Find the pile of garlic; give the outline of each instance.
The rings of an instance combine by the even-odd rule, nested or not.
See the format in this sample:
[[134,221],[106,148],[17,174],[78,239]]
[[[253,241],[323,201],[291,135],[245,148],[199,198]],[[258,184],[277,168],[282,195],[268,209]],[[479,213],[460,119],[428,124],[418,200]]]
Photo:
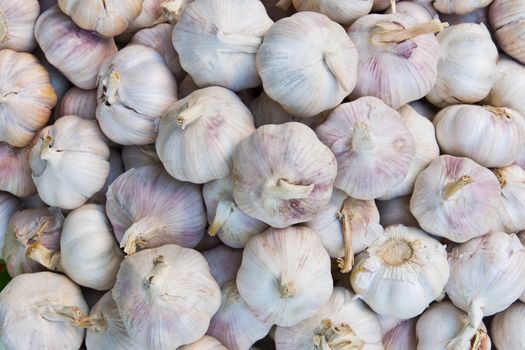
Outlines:
[[0,291],[0,349],[140,350],[525,350],[525,24],[525,0],[0,0],[0,271],[11,279]]

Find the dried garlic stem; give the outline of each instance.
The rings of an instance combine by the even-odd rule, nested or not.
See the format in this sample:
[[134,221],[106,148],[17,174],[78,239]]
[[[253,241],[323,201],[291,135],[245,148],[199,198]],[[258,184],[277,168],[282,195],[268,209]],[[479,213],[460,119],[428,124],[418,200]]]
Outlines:
[[147,237],[152,230],[155,226],[155,222],[152,218],[148,217],[144,217],[139,220],[131,225],[126,231],[120,243],[120,247],[124,249],[125,254],[134,254],[137,250],[137,248],[143,248],[147,246]]
[[467,175],[462,175],[458,181],[451,182],[446,184],[444,189],[443,192],[443,196],[445,200],[448,200],[456,193],[461,189],[467,186],[473,182],[473,181],[472,177]]
[[180,128],[184,130],[187,126],[201,117],[203,113],[203,109],[201,104],[194,104],[196,105],[190,107],[188,104],[186,108],[178,113],[177,118],[177,122]]
[[345,78],[345,71],[337,54],[332,52],[325,52],[323,55],[323,59],[330,71],[344,91],[349,91],[350,89]]
[[233,53],[251,53],[255,54],[259,47],[262,42],[262,38],[251,35],[247,35],[232,33],[226,33],[221,30],[217,30],[217,37],[221,42],[223,44],[220,49],[220,52]]
[[43,144],[41,149],[40,158],[43,159],[47,159],[47,157],[53,145],[53,139],[50,135],[46,135],[48,136],[45,136]]
[[172,0],[164,2],[160,5],[161,12],[161,16],[158,21],[158,23],[163,23],[161,22],[167,21],[171,23],[171,24],[175,24],[180,18],[184,9],[184,0]]
[[486,108],[485,109],[499,117],[509,118],[509,114],[507,112],[506,108],[502,107],[496,107],[488,105],[486,105],[482,107]]
[[150,288],[156,285],[160,282],[158,281],[163,281],[168,270],[168,263],[164,256],[160,255],[153,260],[154,266],[151,271],[145,279],[144,284],[145,288]]
[[352,238],[352,222],[353,216],[347,199],[344,203],[342,208],[337,214],[338,219],[341,221],[343,237],[344,246],[344,250],[345,256],[337,260],[339,269],[343,273],[348,273],[352,269],[354,254],[353,255]]
[[352,151],[358,152],[363,151],[374,149],[374,145],[369,133],[368,126],[366,123],[361,122],[357,122],[353,127],[351,146]]
[[275,7],[277,7],[283,10],[288,10],[292,5],[292,0],[281,0],[276,3]]
[[478,300],[474,300],[471,304],[468,314],[469,318],[469,321],[455,337],[447,342],[446,346],[447,350],[471,349],[472,344],[475,336],[477,335],[479,327],[481,324],[483,316],[482,303]]
[[305,185],[298,185],[289,183],[287,180],[280,178],[276,183],[274,182],[267,183],[264,190],[263,195],[268,198],[279,199],[283,200],[302,199],[308,198],[314,188],[315,184]]
[[215,215],[214,219],[212,223],[208,229],[209,236],[215,236],[222,226],[226,221],[232,212],[234,205],[233,201],[228,198],[224,198],[219,201],[217,206]]
[[4,14],[2,13],[0,13],[0,41],[2,41],[7,37],[8,31],[8,27],[6,18]]
[[503,170],[499,168],[495,168],[497,169],[492,169],[492,171],[495,175],[498,180],[499,183],[502,190],[506,185],[506,182]]
[[81,328],[85,328],[91,330],[91,331],[100,332],[106,329],[107,327],[107,322],[103,314],[99,312],[93,315],[79,319],[75,325]]
[[382,33],[377,34],[379,37],[379,42],[386,43],[393,43],[391,42],[399,43],[406,40],[422,35],[426,34],[439,32],[448,27],[448,23],[444,22],[445,23],[440,22],[438,19],[434,19],[428,22],[419,24],[409,28],[392,30]]
[[63,272],[63,269],[60,263],[60,252],[53,251],[44,246],[39,242],[35,242],[27,247],[25,252],[26,256],[42,265],[48,269],[52,271],[56,271]]
[[315,350],[360,350],[365,346],[365,342],[357,336],[349,325],[345,323],[342,323],[338,325],[334,325],[330,319],[323,319],[319,327],[314,330],[315,335],[313,341]]
[[490,348],[489,346],[490,344],[490,340],[487,333],[480,329],[479,328],[472,342],[472,346],[471,346],[470,350],[486,350]]
[[69,322],[73,324],[76,324],[85,316],[82,312],[78,306],[51,305],[45,305],[40,307],[39,314],[44,318],[49,321],[58,322]]
[[103,88],[103,93],[102,100],[107,104],[111,105],[117,102],[117,91],[119,86],[120,80],[120,73],[116,72],[117,71],[113,71],[108,75],[103,78],[101,83]]

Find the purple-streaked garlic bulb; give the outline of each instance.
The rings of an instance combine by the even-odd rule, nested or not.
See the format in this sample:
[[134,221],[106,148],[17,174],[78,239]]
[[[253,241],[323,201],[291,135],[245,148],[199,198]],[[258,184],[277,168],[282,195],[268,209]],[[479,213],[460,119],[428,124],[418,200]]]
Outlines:
[[313,316],[291,327],[277,327],[275,338],[277,349],[284,350],[323,349],[329,350],[342,349],[356,349],[383,350],[380,325],[376,315],[360,300],[356,299],[353,293],[341,287],[336,287],[327,303],[320,308]]
[[269,97],[280,104],[291,114],[298,117],[312,117],[322,112],[335,107],[341,103],[343,99],[351,93],[355,86],[357,77],[358,53],[355,45],[340,25],[332,21],[324,15],[313,12],[301,12],[276,22],[264,36],[264,40],[257,53],[257,69],[262,80],[264,90]]
[[321,143],[313,131],[308,127],[300,123],[291,122],[279,125],[267,125],[260,127],[251,135],[242,140],[236,148],[233,163],[233,194],[235,202],[241,210],[250,216],[266,223],[273,227],[283,228],[294,224],[311,220],[321,208],[329,202],[337,169],[336,160],[330,149]]
[[398,224],[402,224],[406,226],[418,227],[419,225],[417,221],[413,216],[410,211],[410,196],[405,196],[401,197],[397,197],[389,200],[383,200],[375,201],[379,212],[380,224],[384,227],[391,225]]
[[40,12],[39,0],[2,0],[0,3],[0,49],[11,49],[17,51],[22,51],[29,52],[33,50],[36,44],[34,36],[34,32],[35,22]]
[[[0,113],[0,142],[6,142],[16,147],[27,147],[41,128],[45,126],[51,113],[51,109],[55,106],[57,99],[55,92],[51,84],[49,74],[33,54],[16,52],[10,49],[2,49],[0,53],[0,78],[2,82],[0,89],[0,102],[2,106]],[[1,32],[1,18],[2,14],[0,11],[0,30]],[[2,3],[0,1],[0,10]]]
[[110,155],[108,160],[110,167],[109,173],[103,188],[91,197],[89,200],[90,203],[101,204],[105,204],[106,200],[106,194],[109,187],[115,180],[119,176],[124,172],[124,170],[120,151],[112,148],[110,150]]
[[222,244],[201,253],[208,262],[211,274],[221,288],[225,283],[235,279],[242,260],[243,251],[239,249],[235,249]]
[[439,16],[441,20],[446,22],[450,25],[455,25],[463,23],[476,23],[480,24],[483,23],[488,29],[490,26],[488,15],[488,11],[489,7],[483,7],[485,8],[480,8],[470,13],[465,15],[447,14],[440,13]]
[[307,11],[318,12],[323,14],[330,18],[330,19],[343,25],[347,25],[359,18],[370,13],[373,4],[373,0],[350,0],[341,2],[337,0],[290,0],[297,11]]
[[434,161],[417,177],[410,203],[410,211],[417,220],[422,229],[436,236],[444,237],[452,241],[461,243],[484,234],[493,226],[501,196],[499,183],[495,175],[489,170],[469,159],[443,155]]
[[377,98],[373,97],[364,97],[352,102],[342,104],[333,111],[325,122],[315,130],[319,139],[331,149],[337,159],[338,171],[334,186],[344,191],[355,199],[369,200],[382,196],[393,187],[399,185],[406,177],[415,154],[415,145],[414,138],[399,113]]
[[[395,4],[395,13],[399,13],[407,15],[414,18],[420,23],[424,23],[428,22],[437,17],[437,12],[429,2],[427,7],[423,3],[419,3],[416,1],[401,1]],[[384,13],[388,14],[394,13],[394,9],[391,5]]]
[[416,330],[416,320],[417,319],[414,318],[404,321],[403,321],[383,335],[382,340],[384,346],[384,350],[399,350],[403,349],[410,350],[415,350],[417,345]]
[[448,14],[452,14],[465,15],[470,13],[478,9],[487,7],[494,0],[435,0],[432,5],[441,13]]
[[86,90],[75,87],[71,87],[65,94],[60,101],[55,112],[55,120],[66,115],[76,115],[84,119],[94,120],[96,115],[97,101],[97,93],[95,89],[90,90]]
[[31,177],[31,168],[29,158],[31,149],[31,145],[24,148],[15,148],[6,143],[0,142],[0,190],[8,192],[18,197],[27,197],[36,194],[36,187]]
[[519,350],[525,348],[525,333],[521,331],[525,320],[525,304],[521,302],[516,302],[507,309],[495,315],[491,322],[490,333],[495,346],[499,349]]
[[241,296],[252,311],[256,318],[270,325],[274,324],[284,327],[291,327],[312,316],[328,301],[333,289],[333,283],[330,271],[330,259],[316,233],[307,227],[292,226],[284,229],[276,229],[272,228],[261,234],[254,236],[245,247],[241,266],[238,272],[236,281],[239,292]]
[[175,349],[180,346],[194,342],[205,334],[211,318],[216,312],[220,305],[220,289],[210,273],[209,266],[201,254],[192,249],[184,248],[174,244],[168,244],[158,248],[144,250],[124,259],[117,276],[117,280],[112,293],[123,321],[131,337],[145,348],[162,350]]
[[125,171],[127,171],[133,168],[139,168],[143,166],[159,164],[161,163],[156,153],[154,145],[144,145],[142,146],[125,146],[122,148],[121,155]]
[[97,192],[103,188],[109,173],[110,167],[108,160],[110,155],[110,150],[102,133],[95,120],[86,120],[74,115],[69,115],[58,119],[54,124],[43,129],[38,136],[35,144],[31,150],[30,161],[32,172],[32,178],[37,188],[39,195],[46,204],[66,209],[74,209],[79,207]]
[[60,239],[64,218],[61,212],[56,208],[49,208],[30,209],[23,210],[16,213],[10,219],[5,238],[5,243],[3,247],[3,258],[6,262],[8,273],[13,277],[20,274],[41,271],[47,268],[53,268],[58,264],[53,259],[56,252],[60,251]]
[[525,49],[523,45],[523,37],[525,34],[525,24],[522,20],[523,14],[525,10],[525,3],[520,0],[494,0],[489,9],[489,20],[500,48],[506,53],[518,61],[525,64]]
[[318,234],[324,247],[332,258],[338,258],[339,267],[343,273],[349,272],[352,266],[354,254],[360,253],[364,250],[378,238],[383,234],[383,229],[379,223],[379,213],[373,200],[364,201],[352,198],[342,191],[334,189],[329,203],[317,213],[313,219],[305,223],[305,226],[309,227]]
[[492,170],[498,179],[501,189],[501,196],[497,211],[497,216],[492,231],[499,232],[516,233],[525,229],[525,217],[523,214],[525,211],[525,170],[516,165],[505,167]]
[[74,321],[86,313],[88,309],[79,287],[63,275],[50,272],[41,272],[30,274],[23,274],[14,278],[0,294],[0,327],[2,331],[0,335],[0,342],[5,349],[52,349],[75,350],[80,348],[84,338],[85,331],[75,326]]
[[205,183],[215,179],[223,178],[229,175],[235,148],[240,141],[249,135],[255,130],[252,116],[249,110],[233,92],[221,87],[208,87],[196,91],[172,105],[160,119],[159,133],[156,143],[157,153],[168,173],[176,179],[198,183]]
[[100,68],[98,75],[99,82],[97,94],[98,104],[96,112],[96,117],[105,135],[114,142],[124,145],[144,145],[154,142],[157,134],[158,120],[177,99],[177,90],[176,81],[160,53],[151,48],[141,45],[131,45],[123,49],[106,61]]
[[268,16],[262,3],[256,0],[197,0],[190,3],[184,11],[174,28],[172,39],[173,45],[179,55],[180,63],[184,70],[190,74],[199,87],[212,86],[221,86],[234,91],[255,87],[261,84],[261,79],[257,73],[255,58],[256,53],[263,40],[264,35],[273,22]]
[[484,24],[464,23],[448,27],[437,36],[441,49],[439,54],[438,75],[436,83],[426,97],[431,103],[439,107],[463,103],[474,103],[482,100],[487,96],[496,77],[496,64],[498,57],[497,48],[491,38],[490,33]]
[[[467,157],[486,167],[502,167],[512,164],[517,158],[525,146],[525,119],[520,113],[508,108],[500,107],[469,105],[453,105],[441,110],[433,120],[435,126],[437,140],[442,152],[459,157]],[[460,131],[461,130],[469,130],[468,134]]]
[[386,15],[372,14],[360,18],[352,24],[348,32],[351,39],[355,42],[359,52],[359,61],[357,85],[353,93],[354,97],[373,96],[380,98],[388,105],[396,109],[409,102],[420,99],[429,92],[436,81],[440,48],[438,42],[433,33],[443,30],[444,25],[437,19],[424,23],[420,23],[414,18],[404,14],[390,14]]
[[[472,335],[472,337],[469,341],[468,345],[456,347],[449,347],[449,342],[459,332],[465,327],[469,327],[469,322],[468,315],[463,311],[455,307],[451,302],[443,301],[432,305],[421,315],[417,321],[416,329],[417,339],[417,350],[425,350],[429,349],[438,350],[450,350],[454,349],[461,350],[491,350],[491,341],[487,334],[487,329],[482,322]],[[398,348],[401,349],[410,349],[408,348]],[[412,349],[416,349],[415,345]]]
[[4,259],[2,254],[5,238],[11,217],[19,210],[21,206],[17,199],[17,198],[6,192],[0,192],[0,259]]
[[115,236],[122,247],[127,254],[132,254],[141,249],[158,247],[167,244],[177,244],[184,247],[195,247],[202,237],[206,226],[206,215],[200,187],[194,184],[181,182],[170,177],[163,168],[157,165],[152,165],[129,170],[117,178],[109,187],[107,194],[106,211],[113,228]]
[[525,115],[525,67],[511,59],[502,56],[497,63],[497,77],[485,101],[492,106],[509,108],[518,111],[521,115]]
[[197,341],[187,345],[181,346],[183,347],[178,348],[178,350],[227,350],[229,349],[222,345],[220,341],[210,336],[206,335],[198,340]]
[[446,286],[446,292],[451,301],[459,308],[468,313],[468,322],[448,344],[450,349],[468,349],[471,340],[479,328],[483,317],[493,315],[506,309],[519,298],[525,289],[525,249],[516,235],[500,232],[496,232],[473,239],[454,248],[449,255],[450,271],[450,278]]
[[72,83],[81,88],[86,89],[92,89],[96,87],[97,83],[97,75],[100,68],[106,59],[115,54],[118,50],[112,38],[102,38],[91,32],[82,29],[78,27],[64,14],[56,6],[46,11],[38,18],[35,28],[35,37],[40,47],[51,64],[59,69]]

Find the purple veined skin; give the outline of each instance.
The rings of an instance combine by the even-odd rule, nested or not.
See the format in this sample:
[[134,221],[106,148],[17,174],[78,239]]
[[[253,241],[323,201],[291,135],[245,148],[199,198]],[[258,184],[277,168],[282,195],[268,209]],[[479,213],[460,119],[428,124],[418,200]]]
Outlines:
[[413,318],[408,320],[403,321],[391,330],[384,335],[382,339],[385,350],[412,349],[416,349],[417,344],[416,331],[415,327],[416,325],[416,320],[417,319]]
[[86,90],[76,87],[71,87],[65,94],[58,105],[55,111],[55,120],[65,115],[76,115],[85,119],[95,119],[96,115],[97,100],[96,95],[96,89]]
[[31,145],[23,148],[16,148],[4,143],[0,142],[0,190],[8,192],[18,197],[27,197],[36,194],[36,187],[31,177],[31,170],[29,158],[31,149]]

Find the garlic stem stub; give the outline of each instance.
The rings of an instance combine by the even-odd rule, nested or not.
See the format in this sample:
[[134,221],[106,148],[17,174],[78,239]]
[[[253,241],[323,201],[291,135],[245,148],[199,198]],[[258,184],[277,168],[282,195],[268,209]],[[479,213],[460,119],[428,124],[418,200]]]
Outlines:
[[396,326],[391,330],[384,334],[382,340],[384,346],[384,350],[413,349],[416,349],[417,343],[418,343],[416,335],[416,317],[408,320],[403,321]]

